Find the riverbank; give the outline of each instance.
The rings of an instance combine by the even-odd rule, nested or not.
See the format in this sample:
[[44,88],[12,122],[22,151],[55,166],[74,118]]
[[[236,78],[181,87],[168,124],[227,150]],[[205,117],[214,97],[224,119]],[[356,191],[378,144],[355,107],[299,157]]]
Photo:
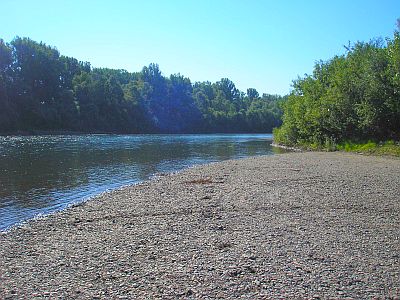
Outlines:
[[325,145],[311,144],[307,144],[292,146],[288,146],[274,142],[272,146],[280,148],[298,152],[303,151],[324,151],[331,152],[335,151],[348,152],[366,155],[396,157],[400,157],[400,142],[392,140],[386,140],[388,141],[380,142],[369,141],[367,142],[354,142],[348,141],[337,144],[335,143]]
[[102,195],[94,200],[0,235],[0,298],[64,297],[81,298],[93,297],[138,299],[213,298],[236,299],[242,296],[248,299],[283,298],[372,298],[376,297],[387,298],[400,295],[400,211],[399,190],[400,160],[380,157],[372,157],[341,153],[325,153],[311,152],[259,157],[212,164],[188,169],[177,174],[161,176],[154,180]]

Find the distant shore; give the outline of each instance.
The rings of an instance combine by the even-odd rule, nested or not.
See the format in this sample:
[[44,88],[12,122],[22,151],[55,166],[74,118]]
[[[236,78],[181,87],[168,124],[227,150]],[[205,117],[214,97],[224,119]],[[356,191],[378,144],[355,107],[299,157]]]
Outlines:
[[133,132],[129,133],[125,132],[116,132],[96,131],[90,132],[70,131],[56,130],[52,131],[30,130],[25,131],[21,130],[20,131],[4,132],[0,132],[0,136],[39,136],[44,135],[42,136],[50,135],[48,136],[57,135],[88,135],[95,134],[124,135],[149,134],[160,135],[167,134],[165,135],[172,134],[170,135],[179,134],[183,135],[188,134],[188,135],[193,134],[202,134],[206,135],[213,134],[268,134],[272,135],[272,133],[256,132],[196,132],[169,132],[171,133],[163,132],[152,131],[146,132],[139,132],[135,133]]
[[400,201],[398,193],[400,189],[400,160],[341,153],[302,152],[227,161],[191,168],[176,174],[162,175],[153,180],[107,193],[87,202],[0,235],[0,298],[30,298],[34,297],[154,299],[199,298],[247,299],[284,298],[387,298],[400,296]]

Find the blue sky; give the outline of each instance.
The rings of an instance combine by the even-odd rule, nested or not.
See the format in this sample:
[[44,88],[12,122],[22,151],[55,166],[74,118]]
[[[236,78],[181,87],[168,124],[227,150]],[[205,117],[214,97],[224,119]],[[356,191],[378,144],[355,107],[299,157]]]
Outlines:
[[375,37],[392,37],[396,20],[400,15],[400,0],[349,0],[323,1],[215,0],[149,0],[143,1],[115,0],[111,1],[91,0],[35,0],[0,0],[0,38],[10,42],[15,36],[28,37],[56,47],[62,54],[91,62],[93,66],[125,69],[129,71],[140,71],[143,66],[153,62],[158,63],[164,75],[179,72],[194,81],[216,81],[224,77],[230,78],[242,92],[249,87],[256,88],[259,92],[285,94],[289,92],[292,80],[311,72],[315,61],[328,58],[344,52],[343,46],[350,41],[367,41]]

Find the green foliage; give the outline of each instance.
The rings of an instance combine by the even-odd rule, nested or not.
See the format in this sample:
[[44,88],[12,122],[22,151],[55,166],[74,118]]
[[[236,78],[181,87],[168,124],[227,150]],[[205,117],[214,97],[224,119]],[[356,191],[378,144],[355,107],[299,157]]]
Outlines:
[[12,50],[10,46],[5,43],[1,38],[0,41],[0,107],[3,109],[0,109],[0,128],[9,129],[13,127],[14,118],[13,113],[14,111],[12,106],[11,99],[10,91],[12,83],[12,75],[11,71],[12,57]]
[[[283,105],[283,125],[274,131],[275,142],[287,145],[332,150],[345,141],[366,140],[385,140],[390,139],[399,140],[400,136],[400,38],[399,33],[395,32],[393,39],[381,40],[374,40],[367,43],[359,42],[348,48],[345,55],[337,56],[326,62],[316,62],[313,73],[293,82],[293,90],[288,99]],[[361,145],[365,151],[374,146],[372,142]]]
[[390,141],[382,142],[378,143],[373,141],[363,142],[357,142],[359,143],[349,141],[343,142],[337,145],[336,149],[339,150],[349,152],[354,152],[373,155],[383,155],[400,156],[400,144],[392,140],[388,140]]
[[203,123],[202,132],[272,132],[273,128],[281,125],[281,119],[282,111],[280,107],[280,102],[286,98],[280,96],[264,94],[261,98],[255,89],[248,89],[247,95],[240,92],[229,79],[223,79],[213,84],[209,82],[195,83],[193,90],[194,99],[196,104],[204,118],[205,123]]
[[27,38],[16,37],[9,45],[0,39],[0,132],[43,130],[62,130],[88,132],[145,133],[151,132],[172,133],[201,132],[271,132],[272,128],[280,125],[282,112],[280,105],[283,97],[264,94],[261,98],[255,89],[247,89],[247,95],[237,89],[232,81],[226,78],[215,83],[205,82],[191,83],[190,79],[176,73],[168,77],[163,76],[157,64],[152,64],[135,73],[105,68],[92,68],[88,62],[81,62],[73,58],[60,55],[58,50],[43,43],[38,43]]

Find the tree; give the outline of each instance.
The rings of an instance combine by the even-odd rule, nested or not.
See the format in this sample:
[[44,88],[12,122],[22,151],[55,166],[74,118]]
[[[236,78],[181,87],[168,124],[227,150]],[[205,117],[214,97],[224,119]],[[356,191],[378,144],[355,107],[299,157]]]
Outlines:
[[400,47],[398,31],[396,32],[393,39],[389,39],[385,42],[380,39],[373,40],[367,43],[359,42],[346,48],[348,53],[341,56],[337,56],[325,62],[319,62],[315,65],[313,73],[295,81],[293,85],[294,89],[288,100],[283,106],[284,111],[282,128],[274,131],[276,141],[282,143],[290,145],[306,145],[319,146],[328,145],[349,140],[373,140],[400,139],[400,109],[399,86],[400,62]]
[[179,74],[173,74],[168,77],[163,76],[157,64],[150,64],[139,72],[131,73],[125,70],[117,70],[106,68],[92,68],[89,62],[81,62],[74,58],[60,55],[56,48],[24,38],[16,37],[9,45],[0,40],[0,131],[23,130],[69,130],[73,131],[129,133],[148,132],[178,133],[197,132],[270,132],[279,121],[281,114],[277,100],[271,94],[261,98],[255,89],[248,89],[247,95],[237,89],[231,80],[224,78],[215,83],[207,82],[191,83],[190,79]]
[[0,40],[0,108],[0,130],[4,131],[13,129],[15,125],[15,117],[16,119],[15,109],[10,101],[12,96],[12,72],[11,68],[12,62],[12,50],[9,45],[5,43],[1,38]]
[[259,94],[256,89],[252,88],[248,88],[250,89],[247,89],[247,97],[251,100],[253,100],[259,97]]

